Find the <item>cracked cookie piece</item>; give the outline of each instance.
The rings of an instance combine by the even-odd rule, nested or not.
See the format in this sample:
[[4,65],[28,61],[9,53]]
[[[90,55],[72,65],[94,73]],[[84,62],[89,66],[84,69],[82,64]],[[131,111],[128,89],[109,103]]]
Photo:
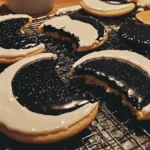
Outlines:
[[39,28],[39,32],[44,33],[53,37],[54,38],[72,42],[72,45],[74,49],[78,52],[89,51],[87,50],[92,50],[102,45],[106,42],[107,38],[107,34],[104,27],[100,22],[95,19],[91,17],[85,17],[78,15],[72,15],[66,16],[68,15],[62,15],[64,16],[60,16],[54,17],[51,19],[43,23]]
[[115,17],[124,15],[130,13],[133,9],[134,11],[135,5],[134,3],[129,3],[126,1],[125,0],[121,1],[115,0],[116,1],[106,0],[81,0],[80,3],[83,9],[88,12],[94,15],[105,17]]
[[50,53],[41,54],[23,59],[5,69],[0,75],[0,83],[3,87],[1,85],[0,92],[0,115],[0,132],[1,132],[15,140],[26,143],[51,143],[56,142],[67,139],[79,133],[87,127],[94,119],[98,111],[98,103],[96,102],[93,103],[87,100],[78,99],[73,92],[69,86],[60,79],[58,75],[55,70],[55,67],[57,63],[57,55]]
[[73,75],[77,77],[84,78],[87,84],[92,84],[101,86],[105,87],[105,90],[110,93],[113,93],[122,97],[122,103],[127,106],[130,107],[133,112],[137,117],[137,119],[142,120],[150,120],[150,61],[146,58],[141,55],[129,51],[109,50],[104,50],[106,51],[96,52],[92,53],[85,56],[80,59],[73,65],[72,70]]
[[17,14],[15,15],[9,14],[11,15],[0,16],[0,63],[13,63],[25,57],[26,57],[38,54],[44,51],[45,49],[45,48],[44,44],[42,44],[38,43],[36,39],[24,34],[24,30],[27,25],[32,22],[32,17],[31,17],[27,15],[21,15]]

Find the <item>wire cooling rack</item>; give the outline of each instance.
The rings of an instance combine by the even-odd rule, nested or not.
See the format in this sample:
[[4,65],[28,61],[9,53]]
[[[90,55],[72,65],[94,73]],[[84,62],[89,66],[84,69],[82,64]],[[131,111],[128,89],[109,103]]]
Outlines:
[[[59,143],[53,144],[37,145],[27,144],[23,144],[12,140],[2,134],[0,136],[0,150],[31,150],[35,149],[44,150],[150,150],[150,121],[137,121],[135,117],[131,114],[130,110],[122,105],[120,98],[116,97],[112,94],[108,95],[96,95],[89,93],[91,92],[90,88],[84,90],[83,92],[86,96],[87,92],[92,98],[100,100],[99,107],[99,112],[96,118],[88,128],[78,135],[68,140]],[[72,64],[84,54],[79,54],[75,52],[72,48],[70,43],[52,39],[36,32],[40,24],[54,16],[43,16],[45,17],[35,18],[26,30],[26,34],[33,36],[39,37],[40,41],[46,44],[46,52],[51,52],[57,54],[59,58],[58,62],[57,71],[62,79],[66,82],[70,76],[69,72]],[[108,42],[101,47],[95,50],[114,49],[127,49],[134,52],[134,48],[131,48],[121,41],[118,36],[117,31],[121,23],[124,23],[128,17],[133,17],[131,16],[126,16],[120,18],[110,19],[95,17],[97,19],[103,24],[104,24],[109,35]],[[88,14],[82,10],[76,12],[83,16]],[[147,50],[141,53],[149,59],[149,54]],[[7,66],[1,66],[2,71]]]

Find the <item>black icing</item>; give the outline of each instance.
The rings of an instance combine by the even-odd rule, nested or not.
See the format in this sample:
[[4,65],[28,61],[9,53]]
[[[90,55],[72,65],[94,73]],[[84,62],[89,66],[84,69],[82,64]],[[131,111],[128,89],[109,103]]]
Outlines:
[[100,0],[102,1],[109,4],[116,5],[124,4],[128,3],[127,0]]
[[[79,65],[75,68],[75,73],[78,74],[84,74],[82,75],[88,74],[93,75],[101,80],[106,81],[109,85],[111,87],[115,89],[116,89],[122,93],[124,93],[127,98],[127,100],[131,102],[137,109],[142,109],[142,108],[150,103],[150,91],[149,93],[150,85],[150,78],[146,73],[132,65],[122,61],[115,59],[106,58],[103,58],[99,59],[93,59],[89,61],[87,61]],[[133,90],[134,94],[135,95],[129,95],[128,92],[129,89]],[[120,81],[122,83],[122,87],[120,86],[119,85],[116,81]],[[99,72],[104,73],[104,75],[97,73]],[[138,98],[141,98],[141,101],[138,101]],[[110,80],[109,77],[113,78],[113,80]]]
[[39,44],[37,39],[34,36],[34,38],[24,34],[22,34],[20,30],[23,25],[27,23],[28,23],[29,19],[27,18],[18,18],[16,19],[12,19],[1,22],[0,23],[0,47],[7,49],[8,49],[8,50],[13,48],[14,49],[27,49],[33,47],[34,47]]
[[51,59],[42,59],[44,60],[39,60],[30,64],[28,64],[20,69],[16,74],[13,79],[12,83],[12,87],[14,96],[22,106],[26,107],[30,110],[34,112],[49,115],[57,115],[74,110],[88,103],[88,101],[86,100],[82,101],[83,97],[77,92],[74,92],[72,88],[71,88],[69,84],[65,84],[59,77],[55,70],[56,61]]
[[135,43],[136,44],[144,46],[148,46],[149,48],[150,44],[150,25],[147,25],[137,21],[129,21],[125,23],[120,27],[120,28],[118,32],[118,33],[121,37],[123,39],[127,42],[129,42],[129,44]]
[[[82,16],[75,13],[70,14],[68,15],[71,19],[76,20],[77,20],[87,23],[91,24],[97,31],[98,32],[98,36],[96,40],[100,41],[101,40],[99,39],[104,37],[105,29],[103,25],[96,19],[95,19],[92,17]],[[75,43],[77,48],[79,47],[79,38],[75,36],[75,35],[68,32],[66,32],[62,29],[55,29],[57,28],[50,26],[52,25],[46,25],[43,27],[45,32],[58,32],[61,38],[61,36],[69,37],[74,43]]]
[[53,27],[50,25],[47,26],[46,24],[43,28],[44,30],[44,32],[58,32],[59,33],[59,37],[65,36],[63,37],[69,37],[71,40],[72,41],[75,43],[77,49],[79,46],[79,38],[75,36],[75,35],[68,32],[66,32],[62,29],[57,29],[54,27]]

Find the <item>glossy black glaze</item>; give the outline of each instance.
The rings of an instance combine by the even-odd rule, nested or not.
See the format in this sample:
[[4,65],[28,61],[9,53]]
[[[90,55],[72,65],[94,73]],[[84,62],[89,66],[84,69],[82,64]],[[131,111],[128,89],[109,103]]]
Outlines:
[[51,59],[43,59],[45,60],[41,60],[28,64],[20,69],[15,76],[12,82],[12,87],[14,96],[16,97],[18,101],[22,106],[26,107],[30,110],[37,113],[46,114],[57,115],[74,110],[89,102],[87,101],[88,100],[84,101],[79,98],[82,98],[78,93],[73,91],[69,85],[70,84],[65,84],[60,78],[56,72],[55,69],[56,61]]
[[137,21],[129,21],[127,22],[121,26],[118,32],[120,36],[124,39],[128,41],[136,44],[140,44],[148,46],[150,46],[150,25],[147,25]]
[[117,5],[124,4],[128,3],[127,0],[100,0],[109,4]]
[[[95,19],[92,17],[82,16],[78,14],[74,13],[73,13],[69,15],[68,15],[71,19],[76,20],[77,20],[90,24],[97,30],[98,34],[98,36],[96,40],[100,41],[100,38],[103,38],[104,36],[105,29],[103,25],[96,19]],[[46,25],[43,27],[45,32],[58,32],[61,38],[61,36],[69,37],[74,43],[75,43],[77,48],[79,47],[79,38],[75,36],[75,35],[68,32],[66,32],[62,29],[55,29],[57,28],[50,26],[52,25]]]
[[[118,90],[126,95],[128,101],[130,101],[137,109],[141,109],[142,108],[150,103],[150,91],[149,93],[150,85],[150,78],[146,73],[134,66],[125,62],[114,59],[102,58],[100,59],[93,59],[89,61],[87,61],[79,65],[75,68],[75,74],[88,74],[93,75],[101,80],[103,80],[107,82],[110,86],[111,87]],[[129,89],[133,90],[134,94],[135,95],[129,95],[128,92]],[[119,82],[123,85],[121,87],[117,81],[121,81]],[[138,98],[141,98],[141,101],[138,101]],[[113,80],[110,80],[109,77],[113,78]],[[100,74],[103,73],[104,73],[104,75]]]
[[5,20],[7,21],[0,22],[0,47],[4,48],[9,50],[10,48],[17,49],[27,49],[35,46],[38,45],[37,39],[34,36],[34,38],[21,33],[20,30],[23,25],[27,23],[28,23],[29,18],[28,20],[28,18],[16,18],[18,19]]

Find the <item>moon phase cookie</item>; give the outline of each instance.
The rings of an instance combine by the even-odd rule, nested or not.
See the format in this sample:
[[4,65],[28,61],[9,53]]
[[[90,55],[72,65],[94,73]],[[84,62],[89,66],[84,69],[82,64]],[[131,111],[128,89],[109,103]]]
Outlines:
[[43,23],[39,28],[39,32],[41,32],[51,36],[54,38],[64,40],[71,41],[72,43],[73,48],[75,48],[77,52],[81,52],[91,50],[96,48],[100,46],[106,42],[107,38],[107,34],[103,25],[95,19],[91,17],[85,17],[77,15],[72,15],[66,16],[68,15],[64,15],[62,16],[54,17],[51,19]]
[[133,3],[128,3],[125,1],[121,1],[115,0],[117,1],[105,0],[81,0],[80,3],[83,9],[88,12],[95,15],[99,16],[108,17],[112,17],[121,16],[129,13],[135,8],[135,4]]
[[94,84],[99,85],[105,87],[106,91],[110,93],[113,93],[117,95],[121,95],[123,104],[129,106],[136,115],[139,120],[150,120],[150,61],[146,58],[139,54],[127,51],[109,50],[105,50],[107,51],[95,52],[87,55],[78,60],[73,66],[72,71],[75,76],[85,78],[86,83],[89,84]]
[[24,29],[28,24],[32,22],[32,18],[30,16],[26,15],[15,15],[9,14],[11,15],[0,16],[0,63],[13,63],[25,57],[35,55],[44,51],[45,47],[44,44],[37,43],[36,40],[24,34]]
[[91,123],[95,117],[97,113],[98,109],[98,103],[92,103],[87,100],[82,100],[75,98],[74,94],[66,84],[60,79],[55,70],[55,67],[57,62],[57,58],[56,54],[46,53],[41,54],[23,59],[5,69],[0,75],[0,84],[3,85],[0,89],[0,131],[6,135],[18,141],[29,143],[50,143],[60,141],[71,137],[77,134],[87,127]]

